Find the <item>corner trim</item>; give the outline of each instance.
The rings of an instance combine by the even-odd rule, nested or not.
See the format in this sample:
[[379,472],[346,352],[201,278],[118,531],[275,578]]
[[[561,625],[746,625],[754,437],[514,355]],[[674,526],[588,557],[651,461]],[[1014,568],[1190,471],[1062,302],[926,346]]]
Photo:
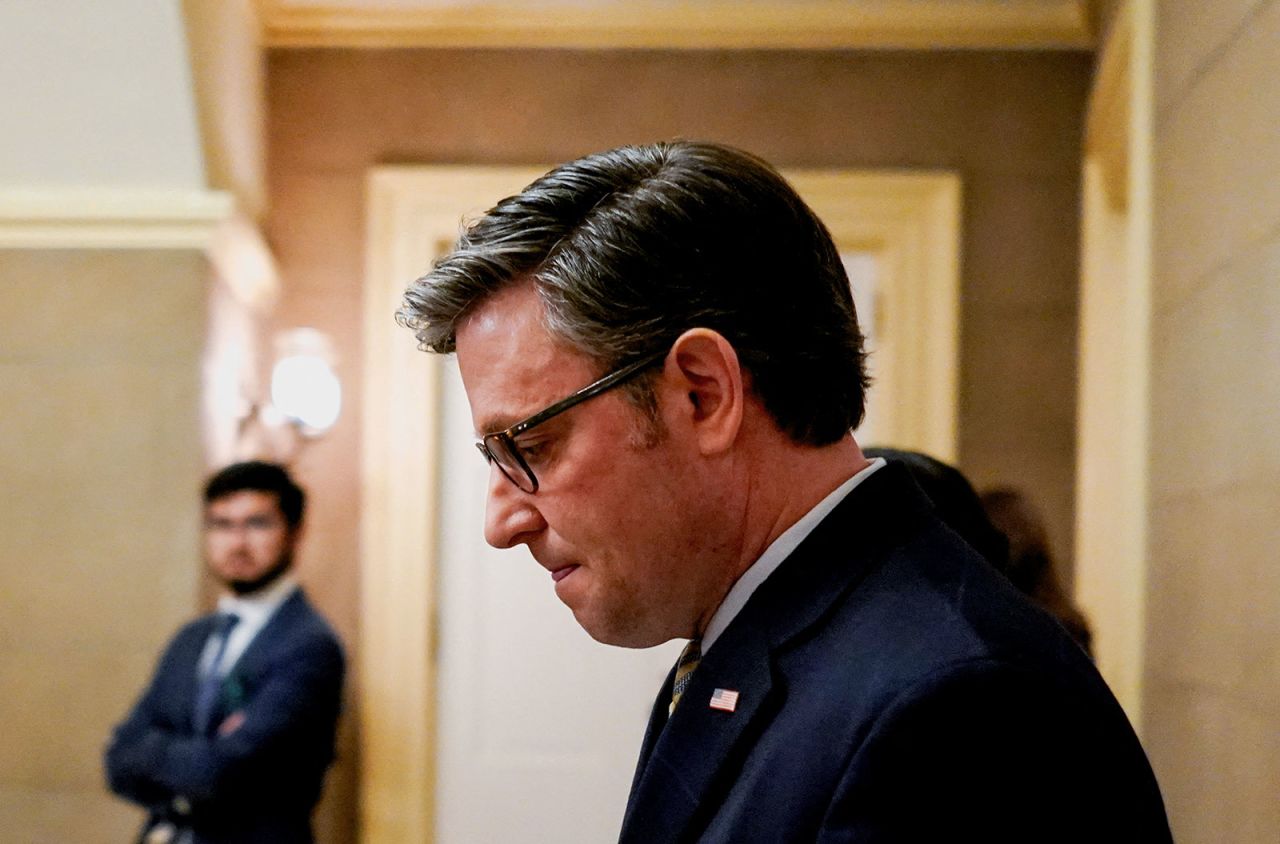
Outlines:
[[702,49],[1092,49],[1094,34],[1088,0],[860,0],[856,3],[809,0],[745,4],[734,0],[638,0],[626,3],[586,4],[569,0],[532,4],[500,0],[481,4],[452,0],[416,5],[366,4],[362,7],[338,2],[284,3],[279,0],[257,0],[265,47],[277,48],[340,47],[387,48],[412,47],[457,48]]

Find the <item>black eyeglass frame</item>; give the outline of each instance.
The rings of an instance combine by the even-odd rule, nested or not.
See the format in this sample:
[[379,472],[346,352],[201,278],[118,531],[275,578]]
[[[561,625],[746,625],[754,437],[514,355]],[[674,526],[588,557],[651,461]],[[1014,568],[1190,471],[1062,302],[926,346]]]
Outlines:
[[[667,352],[663,351],[638,360],[613,371],[570,395],[504,430],[485,434],[475,445],[488,463],[496,464],[504,476],[516,487],[529,494],[536,493],[539,487],[538,479],[523,456],[515,438],[558,415],[633,378],[647,368],[665,359]],[[521,470],[528,483],[523,484],[513,476],[511,470],[497,454],[507,453]]]

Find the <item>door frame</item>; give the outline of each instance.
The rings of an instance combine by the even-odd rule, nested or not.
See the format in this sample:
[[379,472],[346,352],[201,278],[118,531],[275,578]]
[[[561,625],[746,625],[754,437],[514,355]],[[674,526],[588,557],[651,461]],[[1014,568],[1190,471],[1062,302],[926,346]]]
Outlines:
[[1151,339],[1154,41],[1155,9],[1153,0],[1128,0],[1118,5],[1100,52],[1087,110],[1082,175],[1081,269],[1079,314],[1075,558],[1075,592],[1093,627],[1093,648],[1098,667],[1137,730],[1141,732],[1143,677],[1145,666],[1148,549]]

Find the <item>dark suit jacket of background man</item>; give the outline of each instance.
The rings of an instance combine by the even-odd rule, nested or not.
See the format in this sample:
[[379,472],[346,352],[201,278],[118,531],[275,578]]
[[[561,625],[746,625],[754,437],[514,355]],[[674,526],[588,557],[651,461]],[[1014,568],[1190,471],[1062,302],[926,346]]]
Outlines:
[[[1055,622],[1034,607],[933,515],[929,503],[902,467],[891,464],[871,475],[829,514],[759,589],[706,654],[668,722],[669,683],[655,705],[634,781],[620,840],[632,844],[683,841],[735,842],[890,841],[1170,841],[1167,820],[1155,778],[1127,719],[1090,661]],[[717,687],[740,692],[735,712],[718,711],[707,705]]]
[[[175,815],[172,802],[178,796],[192,804],[190,823],[197,842],[293,844],[312,841],[310,816],[319,796],[325,771],[332,760],[344,670],[343,650],[331,629],[299,589],[287,597],[227,674],[208,735],[195,734],[192,712],[197,691],[197,663],[214,623],[214,615],[204,616],[183,627],[168,646],[147,689],[126,720],[116,730],[105,756],[111,790],[152,810],[148,825]],[[237,708],[246,715],[242,726],[225,737],[216,736],[217,725]]]

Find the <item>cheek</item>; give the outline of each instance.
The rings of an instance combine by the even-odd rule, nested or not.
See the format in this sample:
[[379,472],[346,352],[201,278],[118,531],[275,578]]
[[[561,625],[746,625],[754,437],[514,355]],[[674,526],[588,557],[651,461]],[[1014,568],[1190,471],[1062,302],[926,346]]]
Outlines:
[[587,556],[618,556],[628,559],[647,558],[682,544],[681,537],[686,537],[689,505],[688,496],[687,467],[659,448],[626,448],[610,451],[585,464],[591,468],[557,478],[555,486],[544,487],[536,496],[539,511],[552,532]]
[[205,554],[208,559],[215,560],[223,558],[227,555],[232,544],[224,538],[218,538],[210,537],[205,539],[204,546]]
[[274,560],[279,554],[283,546],[282,540],[273,536],[265,536],[257,539],[251,543],[252,552],[254,557],[259,560]]

